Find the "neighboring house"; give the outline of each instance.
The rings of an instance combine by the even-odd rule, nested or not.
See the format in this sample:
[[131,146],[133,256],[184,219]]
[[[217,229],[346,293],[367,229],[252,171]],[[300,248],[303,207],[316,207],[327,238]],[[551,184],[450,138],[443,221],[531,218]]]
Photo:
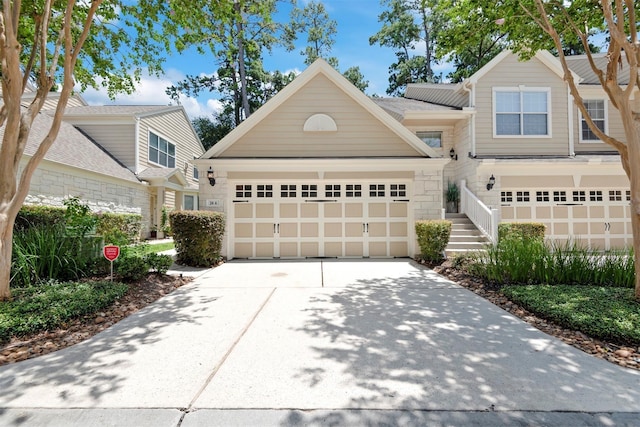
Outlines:
[[[61,206],[63,199],[77,195],[95,211],[142,214],[145,233],[160,225],[162,207],[182,209],[198,209],[198,172],[190,162],[202,154],[204,150],[183,108],[174,106],[88,106],[79,95],[70,99],[64,116],[59,135],[34,174],[26,203]],[[23,161],[24,165],[48,131],[57,100],[55,94],[51,94],[52,99],[48,101],[33,125]],[[27,93],[24,101],[30,100]]]
[[[463,185],[463,208],[488,235],[495,236],[494,221],[537,221],[546,224],[548,236],[562,241],[577,237],[596,248],[622,247],[631,244],[628,181],[621,167],[619,156],[585,129],[562,76],[560,64],[550,53],[542,52],[526,63],[505,51],[466,81],[456,85],[410,84],[403,98],[368,98],[322,60],[318,61],[195,162],[204,175],[210,169],[217,180],[212,187],[207,179],[200,180],[200,208],[219,211],[227,214],[227,232],[222,254],[230,258],[315,257],[375,257],[414,256],[418,251],[414,228],[414,221],[444,217],[444,192],[449,181]],[[621,122],[584,65],[585,58],[571,58],[570,63],[584,75],[576,74],[590,109],[606,131],[623,140]],[[493,219],[477,218],[480,210],[494,215]]]

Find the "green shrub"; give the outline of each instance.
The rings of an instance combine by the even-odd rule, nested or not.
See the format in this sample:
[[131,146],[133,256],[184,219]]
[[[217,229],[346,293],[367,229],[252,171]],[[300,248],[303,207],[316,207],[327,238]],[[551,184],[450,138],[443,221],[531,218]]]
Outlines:
[[79,283],[61,283],[54,281],[41,282],[37,285],[13,290],[13,301],[0,302],[0,341],[7,341],[13,336],[21,336],[56,327],[66,321],[107,307],[126,293],[128,289],[127,285],[120,283],[112,283],[108,281]]
[[18,214],[15,221],[14,230],[24,230],[32,227],[47,226],[52,226],[58,224],[64,224],[65,220],[65,209],[60,207],[43,206],[35,205],[23,205]]
[[151,270],[161,274],[165,274],[173,263],[173,259],[170,255],[166,255],[158,254],[153,252],[146,254],[143,258],[144,260]]
[[640,303],[634,300],[634,291],[630,288],[621,288],[586,286],[509,286],[502,289],[503,293],[513,301],[527,309],[562,326],[580,331],[592,337],[614,342],[619,344],[636,346],[640,345]]
[[517,238],[525,240],[535,239],[538,240],[544,240],[545,232],[545,225],[541,223],[527,222],[525,223],[500,223],[498,226],[498,240],[509,238]]
[[128,254],[126,251],[121,253],[118,259],[114,261],[114,273],[118,275],[123,281],[136,281],[142,279],[149,271],[149,266],[143,257],[133,254]]
[[425,220],[416,222],[415,227],[418,242],[421,252],[421,257],[426,260],[432,262],[436,262],[442,259],[445,248],[449,241],[452,225],[451,221],[445,220]]
[[121,246],[134,243],[140,240],[140,234],[142,227],[142,216],[135,214],[124,214],[102,213],[98,215],[98,223],[96,232],[104,237],[105,243]]
[[171,229],[173,233],[178,263],[191,266],[208,267],[219,261],[225,227],[225,219],[223,214],[217,212],[203,211],[172,211],[169,215]]

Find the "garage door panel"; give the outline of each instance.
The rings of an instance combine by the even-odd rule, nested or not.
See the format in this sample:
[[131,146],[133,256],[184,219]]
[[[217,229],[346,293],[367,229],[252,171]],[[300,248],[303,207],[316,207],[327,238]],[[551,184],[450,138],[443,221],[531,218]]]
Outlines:
[[311,238],[315,238],[319,237],[319,224],[317,223],[302,223],[301,226],[301,234],[300,232],[301,237]]
[[350,257],[363,257],[364,255],[364,247],[363,242],[346,242],[345,245],[345,256]]
[[234,226],[234,233],[236,237],[245,238],[249,238],[253,237],[253,224],[247,223],[236,223]]
[[369,237],[386,237],[387,235],[387,223],[385,222],[369,222],[368,225],[368,233]]
[[389,243],[389,250],[390,256],[395,257],[402,257],[407,256],[408,252],[409,254],[408,244],[406,241],[402,242],[393,242],[393,241]]
[[368,216],[372,218],[383,218],[387,216],[387,204],[385,203],[369,203],[368,210]]
[[272,219],[275,217],[274,210],[275,207],[273,203],[257,203],[256,206],[256,213],[255,217],[258,218],[267,218]]
[[272,223],[256,223],[255,226],[256,228],[255,237],[260,238],[272,238],[274,235],[274,224]]
[[279,236],[283,238],[293,238],[298,237],[298,224],[296,223],[292,223],[280,222],[279,225]]
[[320,256],[319,247],[319,243],[317,242],[301,242],[300,245],[301,256],[306,257],[316,257]]
[[342,223],[325,223],[324,226],[324,237],[342,237],[342,233],[343,225]]
[[345,237],[362,237],[364,233],[364,227],[363,223],[359,222],[357,223],[345,223]]
[[389,224],[389,235],[392,237],[408,237],[408,223],[404,222],[395,222]]
[[338,257],[343,256],[343,246],[342,242],[325,242],[324,247],[324,256],[331,257]]
[[299,215],[303,218],[318,218],[319,212],[319,205],[316,203],[309,203],[301,205],[301,215]]
[[280,242],[279,247],[279,253],[280,257],[289,258],[298,257],[298,243],[296,242]]
[[241,204],[237,203],[233,205],[234,207],[234,217],[238,219],[244,219],[253,218],[253,204],[243,203]]
[[324,217],[327,218],[342,218],[343,216],[343,206],[342,204],[334,203],[328,203],[323,205],[324,209]]
[[290,203],[281,203],[279,206],[279,214],[280,218],[296,218],[299,216],[298,213],[298,204]]
[[348,218],[362,218],[363,216],[363,203],[345,203],[345,214],[344,216]]
[[256,257],[265,258],[272,258],[275,256],[274,247],[274,243],[270,242],[258,242],[256,243],[256,247],[255,254],[256,252]]
[[393,218],[406,218],[408,215],[408,204],[406,203],[390,203],[389,206],[389,216]]
[[238,258],[249,258],[254,256],[253,245],[252,243],[235,243],[234,248],[234,256]]
[[388,255],[387,252],[387,243],[385,242],[369,242],[369,256],[372,257],[383,257]]

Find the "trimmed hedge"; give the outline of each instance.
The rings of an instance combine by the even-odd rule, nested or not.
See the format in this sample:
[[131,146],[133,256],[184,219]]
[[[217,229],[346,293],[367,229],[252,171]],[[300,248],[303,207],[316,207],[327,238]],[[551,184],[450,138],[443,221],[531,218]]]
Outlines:
[[225,218],[222,213],[206,211],[173,211],[168,214],[177,254],[177,262],[185,265],[199,267],[210,267],[219,261],[225,227]]
[[521,223],[500,223],[498,226],[498,240],[509,238],[516,238],[524,240],[534,239],[539,240],[544,240],[546,226],[542,223],[530,222],[523,222]]
[[17,230],[25,230],[34,227],[52,226],[65,223],[65,215],[66,209],[59,207],[32,205],[23,205],[16,218],[14,229]]
[[419,246],[421,251],[421,256],[424,260],[433,262],[440,261],[443,257],[444,250],[449,241],[452,226],[452,222],[447,220],[424,220],[415,222],[415,229]]
[[113,244],[121,246],[134,243],[140,240],[140,235],[142,227],[142,216],[135,214],[124,214],[102,213],[98,215],[98,223],[96,232],[104,237],[105,244]]

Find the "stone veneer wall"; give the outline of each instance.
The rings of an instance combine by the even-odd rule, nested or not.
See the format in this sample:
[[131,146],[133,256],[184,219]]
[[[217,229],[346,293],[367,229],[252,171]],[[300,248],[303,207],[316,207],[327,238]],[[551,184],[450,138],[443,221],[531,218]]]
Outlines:
[[414,192],[413,196],[414,216],[414,220],[435,219],[439,219],[442,217],[443,201],[443,196],[444,192],[441,171],[437,170],[429,171],[416,171],[414,179]]
[[76,196],[89,205],[92,211],[99,212],[141,214],[143,218],[143,223],[147,222],[150,216],[149,193],[146,185],[142,183],[138,184],[110,179],[100,180],[94,175],[78,176],[62,170],[45,169],[41,166],[35,172],[32,179],[29,194],[25,200],[25,204],[55,206],[63,207],[63,200],[71,196]]

